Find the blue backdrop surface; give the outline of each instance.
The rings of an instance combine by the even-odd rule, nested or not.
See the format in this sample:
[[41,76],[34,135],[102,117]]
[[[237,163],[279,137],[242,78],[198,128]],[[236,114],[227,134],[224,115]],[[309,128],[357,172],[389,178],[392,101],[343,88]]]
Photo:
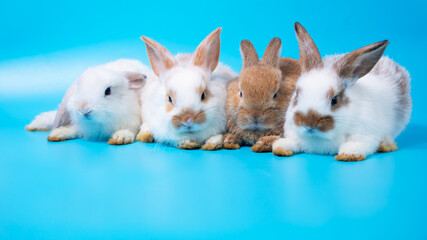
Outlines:
[[[427,139],[426,107],[427,73],[424,61],[427,48],[427,2],[423,1],[229,1],[202,2],[198,1],[73,1],[69,2],[47,1],[0,1],[0,239],[53,239],[198,238],[300,238],[395,239],[426,239],[427,191],[426,159]],[[254,154],[246,147],[236,151],[184,151],[160,145],[136,143],[126,146],[116,147],[103,143],[78,140],[60,143],[47,143],[47,133],[25,132],[24,127],[37,113],[56,108],[66,88],[88,67],[121,58],[133,58],[148,63],[144,46],[139,37],[145,35],[158,41],[173,53],[192,52],[203,38],[217,27],[223,27],[220,60],[239,72],[241,65],[238,45],[242,39],[251,39],[260,56],[271,38],[280,37],[283,43],[282,56],[298,58],[298,47],[293,28],[294,21],[300,21],[311,34],[323,55],[347,52],[374,42],[387,39],[391,42],[385,54],[407,68],[412,78],[413,115],[410,124],[398,139],[399,152],[372,155],[365,161],[357,163],[336,162],[331,156],[301,154],[290,158],[277,158],[270,153]]]

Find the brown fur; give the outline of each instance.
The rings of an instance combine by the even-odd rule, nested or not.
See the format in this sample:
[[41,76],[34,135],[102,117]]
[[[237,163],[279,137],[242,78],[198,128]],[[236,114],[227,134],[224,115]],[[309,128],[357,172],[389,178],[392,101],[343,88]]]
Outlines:
[[201,147],[199,143],[191,141],[192,142],[185,143],[181,145],[178,146],[179,149],[188,150],[192,150],[199,149]]
[[250,41],[246,40],[242,40],[240,46],[240,51],[243,63],[243,68],[246,68],[250,66],[257,65],[259,62],[259,58],[257,53],[254,47]]
[[68,139],[59,138],[50,136],[49,137],[48,135],[47,140],[51,142],[56,142],[67,141]]
[[241,138],[239,138],[235,135],[231,133],[227,133],[224,137],[223,142],[223,148],[226,149],[234,150],[235,149],[239,149],[241,144]]
[[197,89],[197,93],[201,96],[204,92],[205,98],[201,101],[205,103],[206,103],[210,97],[211,95],[210,91],[206,88],[205,88],[202,86],[201,86]]
[[324,116],[312,109],[309,109],[306,115],[301,112],[297,111],[294,115],[294,122],[296,126],[306,126],[311,128],[315,128],[319,131],[324,132],[326,132],[333,129],[335,124],[334,121],[333,117],[328,115]]
[[390,42],[386,40],[369,45],[353,51],[347,54],[337,62],[336,62],[334,66],[340,78],[353,82],[369,73],[381,57],[384,52],[386,47]]
[[313,40],[306,30],[302,25],[297,22],[294,25],[299,47],[300,57],[301,68],[303,72],[307,72],[313,69],[322,67],[323,65],[322,59],[319,51]]
[[279,147],[280,148],[276,148],[273,152],[274,155],[284,157],[292,156],[293,154],[293,152],[285,149],[283,149]]
[[267,136],[260,138],[258,142],[254,145],[252,146],[251,151],[256,152],[271,152],[273,143],[278,139],[279,139],[280,136]]
[[173,126],[176,128],[179,128],[183,122],[184,123],[189,119],[193,119],[191,120],[195,123],[201,124],[205,122],[206,122],[206,115],[204,111],[202,110],[201,110],[197,113],[196,113],[191,109],[185,109],[187,110],[183,110],[181,113],[174,116],[173,116],[171,121]]
[[51,131],[51,129],[45,129],[31,128],[27,126],[29,125],[25,126],[25,129],[28,131]]
[[[300,69],[298,60],[287,58],[279,59],[281,46],[279,38],[274,38],[270,43],[265,52],[263,59],[259,61],[255,50],[249,41],[243,40],[241,44],[241,51],[243,62],[243,67],[238,78],[228,86],[228,92],[226,109],[227,115],[227,125],[228,133],[234,136],[237,140],[233,139],[233,144],[236,143],[240,145],[253,145],[262,137],[271,135],[276,136],[282,136],[285,113],[295,86],[295,83],[300,73]],[[256,130],[244,129],[244,127],[250,125],[252,121],[258,121],[267,129],[261,130]],[[225,138],[223,143],[227,143],[227,138]],[[242,99],[239,95],[242,90]],[[277,96],[273,98],[276,92]]]
[[[172,90],[171,89],[165,97],[166,97],[166,111],[168,112],[172,111],[174,107],[174,103],[173,102],[176,96],[176,92]],[[172,103],[168,101],[170,96],[172,100]]]
[[154,141],[154,139],[151,133],[147,132],[139,132],[136,137],[136,141],[139,141],[145,143],[153,143]]
[[263,58],[259,61],[263,64],[275,67],[279,67],[279,61],[276,59],[280,59],[281,49],[281,40],[278,38],[273,38],[268,45],[264,53]]
[[349,104],[350,102],[349,98],[345,95],[345,93],[344,89],[342,90],[337,94],[335,89],[333,88],[332,88],[327,92],[326,99],[329,101],[331,101],[333,97],[337,96],[337,104],[331,106],[331,110],[334,111],[338,110],[340,108]]
[[340,154],[335,156],[335,159],[339,161],[349,162],[360,161],[365,160],[366,156],[362,155],[359,156],[355,155]]
[[134,142],[132,141],[126,141],[123,139],[115,139],[111,138],[108,140],[108,144],[113,145],[124,145],[129,144]]

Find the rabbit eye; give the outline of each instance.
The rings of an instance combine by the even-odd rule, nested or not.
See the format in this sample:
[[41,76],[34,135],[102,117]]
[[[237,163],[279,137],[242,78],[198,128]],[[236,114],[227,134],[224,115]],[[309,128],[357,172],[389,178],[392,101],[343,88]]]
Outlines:
[[170,103],[173,103],[172,99],[169,95],[168,98],[168,99]]
[[205,98],[205,92],[203,92],[201,96],[201,99],[202,101],[205,100],[206,96]]
[[273,99],[275,99],[277,96],[277,92],[273,95]]
[[111,88],[109,87],[105,90],[105,94],[104,92],[105,96],[107,96],[111,94]]
[[242,97],[242,92],[240,90],[239,95],[241,99]]
[[333,106],[337,104],[337,96],[336,96],[332,98],[331,102],[331,106]]

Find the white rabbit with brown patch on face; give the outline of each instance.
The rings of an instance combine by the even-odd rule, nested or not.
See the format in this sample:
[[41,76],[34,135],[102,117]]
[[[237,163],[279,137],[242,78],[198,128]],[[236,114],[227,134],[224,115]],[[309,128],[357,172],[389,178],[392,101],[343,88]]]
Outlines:
[[284,127],[285,137],[273,143],[273,153],[280,156],[289,156],[300,152],[326,154],[337,154],[334,159],[342,161],[359,161],[376,152],[386,152],[398,150],[395,139],[404,129],[408,123],[411,115],[412,101],[410,95],[410,78],[408,72],[402,67],[387,57],[381,57],[389,41],[384,41],[375,43],[353,51],[344,55],[337,55],[328,57],[322,61],[319,51],[308,33],[299,23],[295,23],[295,29],[299,44],[302,73],[297,82],[295,91],[286,114],[286,121]]
[[143,142],[156,142],[168,144],[184,149],[195,149],[201,147],[205,150],[215,150],[220,148],[222,143],[222,135],[225,131],[226,123],[225,107],[228,83],[236,78],[236,74],[228,67],[219,63],[221,28],[218,28],[204,39],[199,45],[193,54],[181,54],[174,56],[160,44],[147,37],[141,37],[145,43],[148,55],[153,71],[159,78],[148,81],[141,95],[143,124],[136,140]]
[[54,142],[78,138],[83,138],[96,141],[103,141],[109,139],[108,144],[120,145],[132,143],[141,123],[139,98],[140,90],[150,72],[148,68],[136,60],[120,59],[120,60],[90,68],[83,73],[72,85],[68,90],[53,120],[52,116],[54,112],[43,113],[37,117],[31,124],[27,125],[27,130],[41,130],[52,127],[52,131],[47,139]]

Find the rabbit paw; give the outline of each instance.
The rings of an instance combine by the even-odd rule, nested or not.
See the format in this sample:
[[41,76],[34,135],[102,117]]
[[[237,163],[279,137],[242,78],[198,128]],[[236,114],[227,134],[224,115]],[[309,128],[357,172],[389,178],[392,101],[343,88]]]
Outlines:
[[335,160],[347,162],[360,161],[365,160],[366,156],[364,155],[360,155],[350,154],[342,153],[335,156]]
[[200,148],[200,144],[191,140],[187,139],[183,141],[182,141],[178,147],[179,149],[188,150],[198,149]]
[[58,142],[65,141],[71,139],[76,138],[76,131],[72,128],[64,127],[61,127],[54,129],[47,138],[48,141],[53,142]]
[[135,138],[135,134],[132,132],[128,130],[120,130],[116,132],[115,132],[113,136],[113,137],[108,140],[108,144],[113,145],[123,145],[133,143]]
[[251,151],[260,153],[263,152],[271,152],[272,150],[272,146],[273,142],[277,140],[280,137],[276,136],[267,136],[260,138],[256,144],[252,146]]
[[145,143],[153,143],[154,141],[154,139],[151,133],[149,132],[139,132],[136,137],[136,141],[139,141]]
[[224,149],[235,150],[240,148],[239,140],[236,135],[231,134],[227,134],[224,138],[224,140],[222,145]]
[[395,143],[389,144],[381,143],[377,151],[377,152],[381,153],[390,152],[398,150],[397,144]]
[[210,151],[219,150],[221,147],[221,145],[212,143],[204,143],[206,144],[202,145],[201,149],[204,150]]
[[221,148],[222,144],[223,135],[222,134],[218,134],[218,135],[213,136],[209,138],[201,148],[203,150],[211,151],[218,150]]
[[26,125],[25,128],[27,131],[50,131],[50,129],[46,128],[41,128],[33,127],[29,124],[30,125]]
[[273,149],[273,154],[277,156],[284,157],[292,156],[293,154],[293,152],[288,150],[283,149],[279,147]]

